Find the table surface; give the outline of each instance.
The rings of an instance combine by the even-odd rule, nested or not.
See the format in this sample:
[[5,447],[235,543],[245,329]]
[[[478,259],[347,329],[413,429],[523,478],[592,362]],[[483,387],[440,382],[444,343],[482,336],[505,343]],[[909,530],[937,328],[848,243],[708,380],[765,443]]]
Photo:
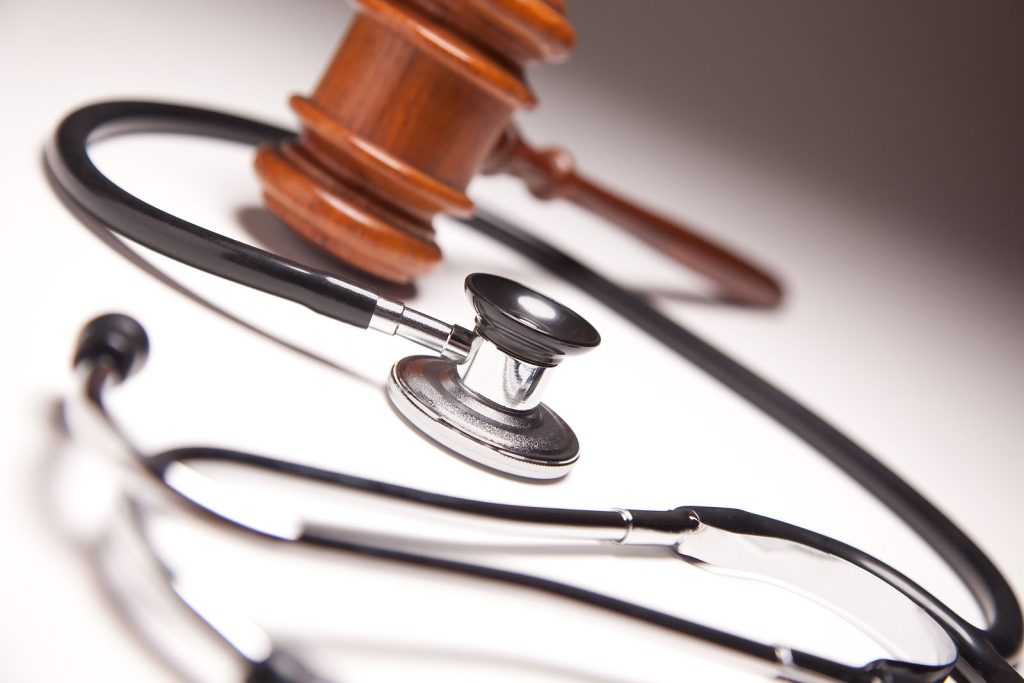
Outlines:
[[[115,309],[138,317],[152,336],[151,364],[112,401],[130,432],[149,449],[196,443],[238,447],[464,497],[546,506],[664,508],[692,504],[739,507],[803,525],[860,547],[907,573],[975,622],[979,611],[936,555],[879,503],[788,432],[584,294],[451,220],[437,223],[445,261],[410,293],[413,306],[449,321],[472,322],[461,281],[476,270],[513,277],[572,306],[602,331],[602,347],[561,367],[546,400],[576,428],[584,450],[574,473],[557,484],[529,485],[471,467],[419,438],[389,408],[382,388],[391,362],[417,349],[318,318],[302,308],[245,291],[136,248],[138,255],[178,284],[170,288],[79,224],[55,198],[42,171],[41,152],[58,118],[80,103],[113,98],[150,98],[216,107],[291,126],[286,94],[310,90],[351,12],[339,3],[202,2],[150,3],[105,0],[101,3],[13,2],[0,7],[0,62],[8,133],[0,142],[7,231],[2,253],[8,368],[1,398],[0,532],[6,543],[0,586],[0,674],[5,680],[181,680],[152,654],[104,591],[83,535],[99,523],[103,485],[59,465],[68,445],[57,426],[59,401],[69,388],[68,360],[77,328],[94,314]],[[789,295],[782,309],[765,313],[703,301],[701,283],[657,254],[568,205],[538,203],[512,180],[476,180],[470,191],[479,205],[514,219],[655,302],[659,309],[806,402],[874,453],[968,530],[1019,591],[1024,590],[1020,434],[1024,400],[1021,152],[1022,19],[1020,5],[991,3],[965,21],[954,3],[934,5],[925,22],[895,7],[661,3],[630,10],[624,2],[573,3],[580,44],[570,63],[534,70],[542,107],[520,119],[529,138],[567,145],[587,172],[734,245],[783,275]],[[310,557],[168,529],[178,570],[285,639],[314,644],[344,680],[632,680],[748,677],[700,649],[653,629],[518,590],[350,557]],[[762,640],[841,656],[871,656],[874,646],[801,598],[736,578],[723,578],[659,556],[499,547],[447,549],[454,556],[567,580]],[[165,136],[140,136],[96,145],[97,164],[131,191],[207,227],[315,265],[331,266],[261,209],[248,148]],[[200,649],[187,665],[216,681]]]

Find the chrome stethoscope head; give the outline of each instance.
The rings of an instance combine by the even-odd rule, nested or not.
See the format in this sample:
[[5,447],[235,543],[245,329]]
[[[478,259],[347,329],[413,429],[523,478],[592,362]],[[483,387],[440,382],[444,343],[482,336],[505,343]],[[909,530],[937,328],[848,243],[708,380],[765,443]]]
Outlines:
[[[540,400],[553,370],[565,356],[582,353],[600,344],[598,331],[580,315],[561,304],[511,280],[489,274],[472,274],[466,278],[466,292],[477,314],[474,333],[462,336],[461,347],[469,340],[464,360],[455,353],[442,353],[442,357],[415,356],[402,359],[391,368],[387,394],[397,410],[411,424],[438,443],[478,463],[503,472],[536,479],[552,479],[566,475],[579,456],[579,441],[570,426]],[[457,327],[451,337],[459,337]]]
[[599,344],[599,333],[576,313],[550,299],[506,279],[488,275],[471,275],[465,283],[478,317],[475,332],[443,322],[337,275],[308,267],[207,230],[132,197],[102,173],[87,154],[88,143],[98,131],[126,130],[165,125],[175,130],[260,143],[288,137],[289,133],[241,119],[177,106],[148,103],[103,103],[74,111],[60,125],[46,154],[47,167],[57,184],[73,203],[103,226],[161,254],[232,281],[289,300],[347,324],[404,337],[440,354],[441,359],[409,358],[395,364],[387,392],[400,413],[434,440],[483,465],[521,476],[548,479],[563,476],[578,457],[579,444],[571,429],[539,399],[550,370],[567,354],[580,352]]

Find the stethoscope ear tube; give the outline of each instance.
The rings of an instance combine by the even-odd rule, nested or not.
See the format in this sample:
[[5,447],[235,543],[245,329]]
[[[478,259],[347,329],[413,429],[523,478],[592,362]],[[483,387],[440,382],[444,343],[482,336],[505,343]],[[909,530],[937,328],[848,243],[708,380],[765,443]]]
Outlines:
[[[126,330],[137,340],[142,329],[135,321],[117,314],[102,317],[87,325],[74,358],[85,391],[69,400],[71,411],[89,416],[94,436],[106,444],[118,444],[113,455],[125,475],[125,492],[131,512],[129,540],[146,555],[145,521],[149,516],[176,514],[203,526],[243,531],[274,542],[314,546],[458,574],[535,590],[629,617],[724,649],[744,664],[775,671],[789,680],[820,680],[824,677],[845,681],[934,683],[947,677],[956,660],[956,649],[945,629],[893,588],[897,604],[919,612],[923,621],[912,628],[926,646],[889,648],[908,653],[899,659],[878,659],[858,668],[793,648],[767,645],[604,594],[536,576],[444,558],[429,541],[422,552],[414,536],[390,538],[377,533],[373,546],[362,541],[357,517],[340,520],[338,524],[304,520],[301,514],[253,496],[256,507],[195,469],[193,463],[205,461],[267,470],[340,489],[356,490],[377,496],[380,501],[407,507],[405,514],[448,513],[455,524],[486,520],[502,524],[503,532],[522,538],[573,539],[577,542],[603,542],[611,552],[619,545],[660,546],[678,553],[692,551],[692,540],[706,539],[712,531],[724,531],[727,550],[743,545],[745,530],[724,530],[732,518],[711,508],[681,508],[674,510],[578,510],[519,506],[458,498],[247,453],[214,448],[189,447],[147,456],[136,449],[104,406],[107,388],[125,378],[120,372]],[[183,606],[215,633],[225,655],[251,667],[252,679],[286,682],[322,681],[300,661],[284,658],[271,636],[244,617],[231,616],[210,592],[197,593],[178,583],[168,570],[162,590],[150,571],[147,590],[154,596],[176,594]],[[151,557],[140,565],[162,565],[158,550],[150,548]],[[714,528],[699,519],[701,514],[724,528]],[[769,527],[752,527],[758,532],[773,530]],[[838,555],[836,562],[845,565],[845,557]],[[877,581],[882,591],[891,588]]]

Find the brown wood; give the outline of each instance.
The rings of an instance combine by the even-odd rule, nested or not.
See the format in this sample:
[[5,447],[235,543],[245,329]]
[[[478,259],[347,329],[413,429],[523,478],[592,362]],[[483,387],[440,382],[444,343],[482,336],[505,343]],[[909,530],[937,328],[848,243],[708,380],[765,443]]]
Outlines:
[[473,205],[464,192],[472,177],[481,170],[510,172],[524,179],[538,197],[564,197],[596,212],[715,281],[729,297],[749,303],[774,306],[782,291],[772,278],[735,255],[583,178],[573,170],[570,156],[558,149],[538,152],[525,145],[510,123],[516,109],[534,107],[537,99],[522,76],[530,62],[564,60],[575,40],[560,0],[359,0],[359,11],[311,97],[294,96],[290,103],[302,123],[298,139],[258,150],[255,164],[267,207],[307,239],[343,261],[389,281],[406,283],[427,271],[441,259],[431,223],[435,214],[472,215]]
[[577,172],[571,154],[560,148],[537,150],[527,144],[515,126],[509,125],[483,170],[488,173],[509,173],[523,180],[532,193],[540,199],[564,198],[585,208],[626,230],[672,258],[707,277],[717,285],[723,297],[737,302],[766,307],[778,306],[782,298],[782,288],[772,276],[735,253],[699,234],[690,227],[681,225],[636,204],[592,181]]
[[336,257],[380,277],[405,283],[428,270],[441,258],[430,219],[441,212],[465,217],[474,211],[464,189],[490,153],[515,109],[535,107],[536,98],[521,76],[526,61],[559,59],[567,54],[575,38],[558,2],[539,0],[362,0],[360,9],[311,98],[293,97],[290,104],[302,122],[299,139],[259,150],[256,161],[267,207],[302,235]]

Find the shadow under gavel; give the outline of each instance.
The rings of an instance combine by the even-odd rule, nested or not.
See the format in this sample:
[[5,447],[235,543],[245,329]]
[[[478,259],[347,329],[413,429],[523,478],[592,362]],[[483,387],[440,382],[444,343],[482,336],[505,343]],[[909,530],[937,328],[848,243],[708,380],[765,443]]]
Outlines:
[[255,161],[267,207],[299,234],[342,261],[386,280],[405,284],[432,268],[441,258],[431,221],[437,213],[472,216],[474,206],[464,192],[476,172],[508,173],[521,178],[536,197],[568,199],[615,224],[713,282],[722,299],[769,308],[781,302],[782,288],[774,277],[728,249],[597,184],[577,172],[568,153],[560,149],[536,150],[526,144],[510,119],[516,110],[536,107],[537,99],[523,78],[525,66],[534,61],[557,62],[567,57],[576,38],[560,0],[360,0],[358,13],[311,97],[293,96],[290,103],[302,123],[298,139],[259,149]]

